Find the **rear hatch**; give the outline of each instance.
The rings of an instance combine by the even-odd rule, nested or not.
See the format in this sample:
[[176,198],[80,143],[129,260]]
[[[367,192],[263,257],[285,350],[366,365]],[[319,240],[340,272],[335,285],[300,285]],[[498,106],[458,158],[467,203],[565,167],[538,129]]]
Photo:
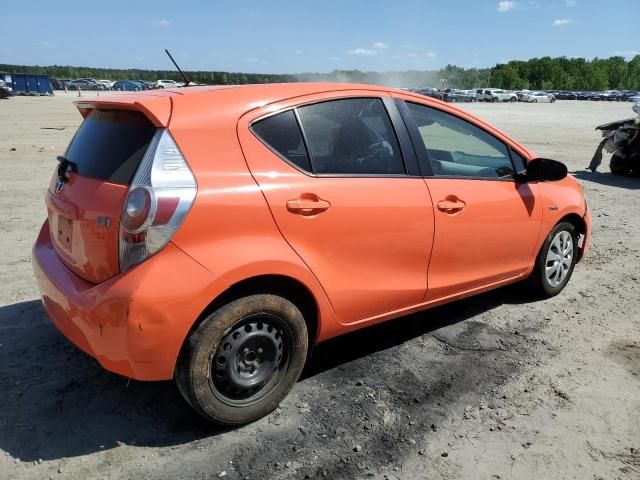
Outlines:
[[[136,102],[120,104],[108,101],[101,104],[78,105],[85,118],[63,156],[59,158],[62,168],[56,168],[46,196],[50,231],[52,243],[60,258],[75,274],[92,283],[99,283],[119,273],[119,228],[121,212],[130,185],[138,167],[156,132],[163,122],[144,108],[135,109]],[[160,115],[168,119],[170,111],[170,98],[164,98],[166,105],[166,115]]]

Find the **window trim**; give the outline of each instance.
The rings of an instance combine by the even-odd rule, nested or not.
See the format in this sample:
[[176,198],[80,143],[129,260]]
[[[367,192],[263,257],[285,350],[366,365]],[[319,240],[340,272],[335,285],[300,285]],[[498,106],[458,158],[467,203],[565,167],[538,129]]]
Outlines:
[[[252,120],[248,125],[248,129],[256,139],[287,164],[308,177],[317,178],[392,178],[396,179],[413,178],[422,178],[419,168],[419,164],[416,154],[415,148],[408,150],[407,138],[404,139],[404,145],[398,130],[401,126],[407,128],[403,121],[401,125],[395,124],[402,116],[394,118],[393,114],[389,111],[390,105],[396,106],[393,98],[377,95],[368,96],[364,95],[352,96],[346,95],[309,101],[268,113]],[[304,146],[312,168],[313,164],[309,150],[307,137],[298,112],[298,108],[334,101],[351,99],[376,99],[380,100],[391,124],[399,149],[405,173],[397,174],[367,174],[345,173],[319,173],[306,171],[291,161],[272,147],[257,134],[252,127],[256,123],[292,109],[301,133]],[[404,133],[410,138],[409,132],[405,131]],[[416,172],[410,175],[410,171]],[[413,154],[413,158],[409,158]]]
[[[513,147],[497,137],[480,126],[467,120],[435,106],[422,104],[417,101],[411,101],[396,97],[395,98],[396,103],[405,123],[409,123],[407,127],[416,151],[416,155],[418,159],[423,158],[423,161],[419,163],[420,170],[428,170],[428,173],[422,172],[424,178],[435,179],[440,179],[480,180],[517,183],[515,177],[517,173],[511,152]],[[479,129],[496,140],[504,146],[506,150],[514,172],[514,176],[510,177],[491,177],[446,175],[435,175],[431,163],[426,146],[419,131],[417,124],[410,111],[407,103],[412,103],[422,107],[429,108],[450,115]],[[526,160],[526,156],[521,155]],[[415,146],[418,142],[418,147]]]

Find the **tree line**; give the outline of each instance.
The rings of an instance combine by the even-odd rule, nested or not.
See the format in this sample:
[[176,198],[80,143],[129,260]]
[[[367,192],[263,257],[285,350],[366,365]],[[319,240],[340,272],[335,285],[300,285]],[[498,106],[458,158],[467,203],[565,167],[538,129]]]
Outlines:
[[[620,56],[603,59],[593,59],[560,57],[556,58],[546,57],[512,61],[489,68],[465,68],[449,65],[439,70],[416,70],[389,72],[377,72],[354,70],[337,70],[327,73],[281,74],[262,74],[216,71],[187,71],[187,75],[192,82],[215,85],[244,84],[307,81],[340,81],[386,85],[411,88],[436,87],[469,89],[477,87],[493,87],[514,90],[526,89],[537,90],[559,89],[564,90],[640,90],[640,54],[628,61]],[[173,70],[113,69],[52,65],[48,66],[25,66],[0,64],[0,72],[47,74],[54,78],[62,79],[89,78],[116,80],[125,79],[154,81],[158,79],[168,79],[182,81],[180,74]]]

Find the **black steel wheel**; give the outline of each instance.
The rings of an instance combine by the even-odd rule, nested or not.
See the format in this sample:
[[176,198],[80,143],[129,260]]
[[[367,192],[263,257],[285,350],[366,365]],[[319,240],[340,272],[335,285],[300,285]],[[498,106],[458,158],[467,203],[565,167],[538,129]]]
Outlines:
[[237,323],[220,341],[211,363],[211,373],[210,378],[212,390],[220,400],[230,405],[241,406],[251,405],[268,395],[272,389],[276,387],[287,369],[290,351],[292,350],[292,336],[289,326],[277,315],[266,313],[253,315]]
[[271,412],[285,397],[295,384],[306,362],[308,347],[308,335],[305,321],[299,309],[291,301],[275,295],[261,294],[241,298],[223,306],[206,317],[188,337],[181,352],[175,371],[175,379],[180,391],[189,404],[201,415],[216,423],[226,425],[238,425],[253,421]]

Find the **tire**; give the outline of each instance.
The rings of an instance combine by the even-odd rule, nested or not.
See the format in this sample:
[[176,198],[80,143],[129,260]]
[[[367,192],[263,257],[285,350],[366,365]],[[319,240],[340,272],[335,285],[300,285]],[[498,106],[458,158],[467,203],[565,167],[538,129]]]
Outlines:
[[512,103],[517,101],[517,98],[513,98],[513,96],[510,100],[511,103],[512,101]]
[[494,98],[490,101],[493,103],[494,103],[498,102],[498,98]]
[[[578,255],[577,231],[574,225],[568,222],[561,222],[554,227],[547,237],[539,253],[532,273],[528,280],[531,293],[537,298],[550,298],[560,293],[568,282],[573,272]],[[560,258],[556,258],[555,252],[560,252]],[[547,268],[555,268],[547,272]]]
[[534,98],[533,103],[538,103],[538,101],[539,100],[535,99]]
[[238,299],[229,303],[210,314],[191,333],[186,340],[179,357],[175,373],[175,379],[180,392],[192,408],[205,418],[217,424],[231,426],[249,423],[266,415],[276,408],[297,382],[306,361],[308,348],[308,337],[306,324],[301,312],[293,303],[279,296],[268,294],[259,294]]
[[456,98],[452,98],[451,101],[451,103],[456,103],[457,102]]
[[471,98],[471,103],[476,103],[477,101],[477,99],[475,98]]
[[609,165],[611,173],[615,175],[630,176],[634,172],[632,167],[633,163],[630,159],[624,158],[614,153],[611,158]]

